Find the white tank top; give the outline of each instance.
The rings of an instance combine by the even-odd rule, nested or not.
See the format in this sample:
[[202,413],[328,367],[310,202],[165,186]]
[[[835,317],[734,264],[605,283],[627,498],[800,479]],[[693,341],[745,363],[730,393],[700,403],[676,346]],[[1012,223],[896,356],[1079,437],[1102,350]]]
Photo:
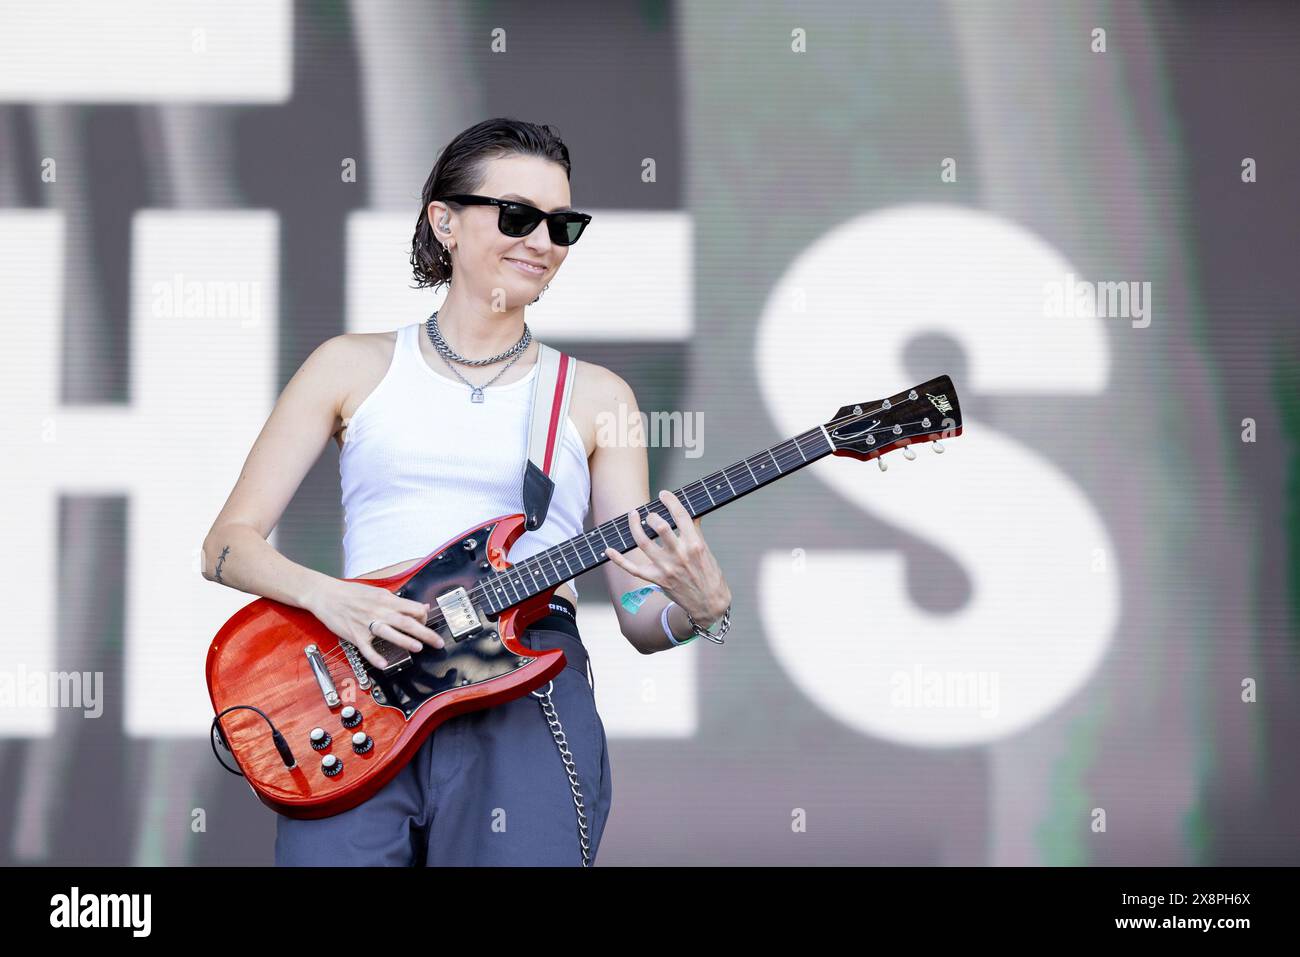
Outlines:
[[[486,386],[484,403],[471,403],[469,386],[434,372],[419,350],[419,336],[425,334],[422,321],[398,329],[390,369],[349,420],[339,461],[344,516],[344,578],[353,578],[406,560],[421,558],[473,526],[501,515],[523,513],[522,480],[527,454],[527,434],[532,385],[537,373],[536,362],[526,376],[509,384]],[[525,531],[512,546],[507,559],[514,563],[582,533],[590,496],[590,477],[585,445],[571,416],[566,419],[559,451],[550,475],[556,484],[544,524],[536,531]]]

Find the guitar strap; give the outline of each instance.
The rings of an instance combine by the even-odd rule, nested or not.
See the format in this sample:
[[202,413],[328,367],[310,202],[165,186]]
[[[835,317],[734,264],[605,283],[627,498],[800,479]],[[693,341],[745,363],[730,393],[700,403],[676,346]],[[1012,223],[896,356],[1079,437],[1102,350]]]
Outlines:
[[576,362],[569,356],[539,342],[538,372],[533,385],[528,436],[528,456],[524,470],[522,493],[526,528],[534,531],[544,523],[554,488],[554,482],[551,475],[559,450],[576,371]]

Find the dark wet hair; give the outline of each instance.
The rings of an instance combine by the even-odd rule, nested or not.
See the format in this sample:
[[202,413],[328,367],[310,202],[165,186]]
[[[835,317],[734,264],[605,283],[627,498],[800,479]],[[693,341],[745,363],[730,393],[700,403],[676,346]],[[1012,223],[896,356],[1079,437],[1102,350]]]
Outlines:
[[[569,178],[571,169],[568,149],[552,126],[499,117],[483,121],[463,131],[448,143],[440,153],[424,185],[421,205],[412,242],[411,261],[417,288],[438,286],[451,281],[452,265],[448,256],[444,256],[442,244],[436,240],[428,216],[428,205],[437,197],[465,193],[475,193],[483,180],[487,163],[496,158],[511,155],[537,156],[560,164]],[[445,200],[450,209],[459,211],[463,205]]]

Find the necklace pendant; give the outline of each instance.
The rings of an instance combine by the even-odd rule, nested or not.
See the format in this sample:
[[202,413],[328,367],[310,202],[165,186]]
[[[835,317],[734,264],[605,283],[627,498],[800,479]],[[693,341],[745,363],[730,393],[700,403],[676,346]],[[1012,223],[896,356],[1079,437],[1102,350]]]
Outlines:
[[484,400],[484,394],[481,388],[476,387],[472,390],[471,397],[471,401],[477,403],[482,403]]

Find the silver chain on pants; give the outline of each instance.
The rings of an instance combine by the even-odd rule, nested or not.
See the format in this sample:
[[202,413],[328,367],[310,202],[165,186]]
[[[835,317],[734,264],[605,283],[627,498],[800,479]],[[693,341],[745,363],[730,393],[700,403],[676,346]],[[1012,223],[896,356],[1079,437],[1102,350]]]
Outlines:
[[590,867],[590,844],[586,814],[575,763],[567,745],[567,740],[551,697],[554,682],[549,680],[545,691],[534,690],[529,693],[538,699],[558,748],[569,778],[578,818],[579,837],[582,856],[582,867]]

